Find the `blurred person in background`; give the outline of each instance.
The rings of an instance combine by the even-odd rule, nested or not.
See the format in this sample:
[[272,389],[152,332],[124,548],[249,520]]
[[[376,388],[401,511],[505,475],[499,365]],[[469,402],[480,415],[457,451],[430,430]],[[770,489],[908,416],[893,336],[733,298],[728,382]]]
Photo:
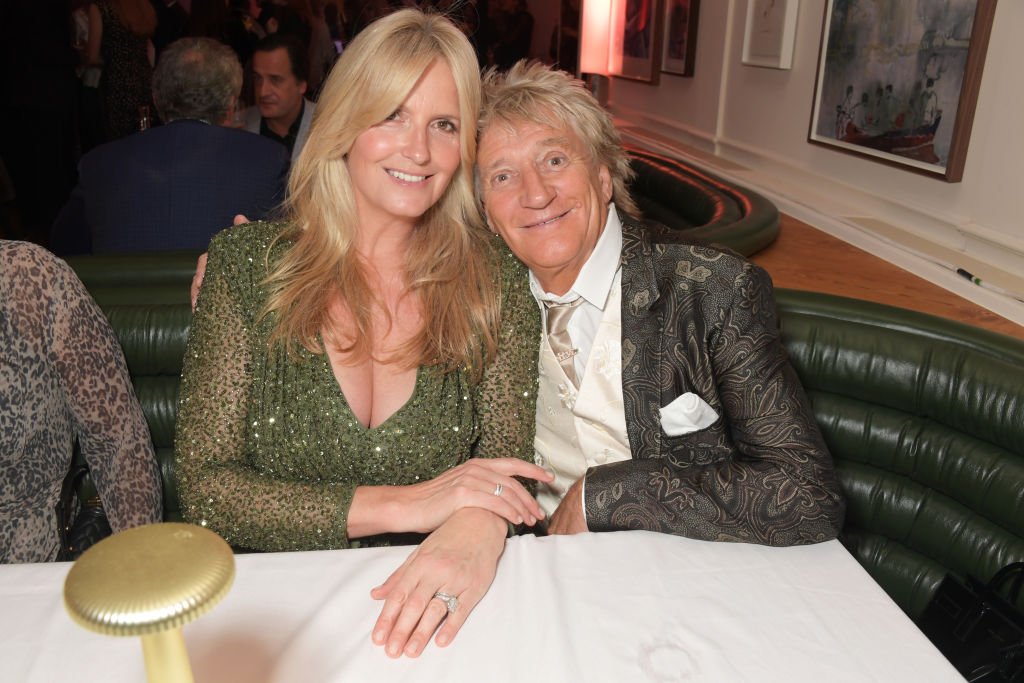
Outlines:
[[308,53],[304,45],[293,36],[286,34],[271,34],[257,44],[253,56],[253,95],[256,103],[241,113],[244,129],[275,141],[284,146],[293,161],[297,159],[308,136],[316,105],[305,97],[308,87]]
[[57,254],[157,251],[177,249],[205,249],[211,236],[231,223],[238,212],[257,218],[266,216],[282,199],[289,163],[285,148],[259,136],[230,127],[242,79],[241,67],[232,49],[210,38],[183,38],[166,48],[154,76],[154,101],[165,124],[98,147],[81,159],[78,185],[53,226],[50,246]]
[[97,0],[89,8],[89,21],[87,51],[87,64],[103,68],[99,86],[106,123],[106,140],[114,140],[138,131],[144,120],[148,123],[148,110],[151,104],[151,88],[152,68],[149,57],[150,39],[157,26],[157,15],[149,0]]

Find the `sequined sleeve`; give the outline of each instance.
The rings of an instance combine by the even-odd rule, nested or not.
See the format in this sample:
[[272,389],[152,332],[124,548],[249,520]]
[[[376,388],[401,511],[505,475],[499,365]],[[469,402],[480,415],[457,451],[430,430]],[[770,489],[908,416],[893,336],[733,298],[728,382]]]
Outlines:
[[478,457],[514,457],[532,461],[534,453],[533,445],[536,419],[537,364],[540,334],[540,319],[538,306],[529,290],[527,270],[510,252],[502,247],[499,257],[501,261],[501,323],[498,353],[495,361],[485,371],[483,381],[478,385],[476,402],[480,425],[480,437],[472,453]]
[[191,331],[184,364],[176,437],[176,454],[182,510],[186,520],[209,527],[235,546],[270,551],[347,547],[346,516],[355,485],[350,483],[291,480],[254,466],[246,451],[246,419],[252,384],[253,352],[266,342],[254,325],[261,303],[256,291],[267,270],[261,254],[266,254],[265,228],[262,233],[234,228],[231,236],[223,233],[211,242],[207,271]]

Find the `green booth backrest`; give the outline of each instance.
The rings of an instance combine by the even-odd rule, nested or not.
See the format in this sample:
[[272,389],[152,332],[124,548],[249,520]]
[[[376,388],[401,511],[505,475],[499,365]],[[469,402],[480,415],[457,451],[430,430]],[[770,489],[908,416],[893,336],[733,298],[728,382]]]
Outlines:
[[636,174],[630,185],[630,192],[646,219],[661,223],[673,230],[683,232],[686,240],[701,244],[724,246],[748,257],[772,243],[779,234],[779,212],[773,203],[755,192],[725,180],[682,161],[642,149],[628,147],[631,165]]
[[149,305],[154,304],[181,304],[190,302],[190,286],[200,251],[177,251],[129,254],[106,254],[68,257],[66,261],[86,285],[91,295],[101,306],[133,304]]
[[192,316],[190,304],[183,304],[129,305],[108,305],[103,308],[119,339],[133,383],[136,394],[147,420],[163,477],[165,518],[170,522],[181,519],[173,469],[173,455],[174,435],[181,370]]
[[900,309],[826,295],[780,290],[778,294],[783,341],[809,396],[835,462],[849,504],[842,539],[883,588],[914,618],[918,617],[946,572],[970,574],[986,580],[1007,563],[1024,558],[1024,342],[961,324]]

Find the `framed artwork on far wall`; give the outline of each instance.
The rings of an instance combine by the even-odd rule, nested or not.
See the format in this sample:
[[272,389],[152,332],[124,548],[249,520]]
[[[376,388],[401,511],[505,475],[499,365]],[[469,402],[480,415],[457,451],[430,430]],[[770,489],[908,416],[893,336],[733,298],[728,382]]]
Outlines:
[[962,179],[972,124],[997,0],[873,0],[867,13],[863,4],[854,0],[827,0],[809,137],[808,141],[956,183]]
[[700,0],[664,0],[664,33],[661,71],[667,73],[689,77],[694,76],[694,67],[698,26]]
[[799,0],[748,0],[743,46],[742,61],[746,65],[784,69],[791,69],[794,48]]
[[612,22],[609,67],[609,75],[657,84],[659,79],[662,47],[662,8],[663,0],[615,0],[612,4]]

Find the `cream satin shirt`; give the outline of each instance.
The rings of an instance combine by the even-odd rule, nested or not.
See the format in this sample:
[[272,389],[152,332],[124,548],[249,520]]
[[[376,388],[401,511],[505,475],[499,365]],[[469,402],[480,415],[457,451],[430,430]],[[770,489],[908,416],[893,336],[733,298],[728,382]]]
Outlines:
[[[602,322],[614,326],[616,339],[608,339],[608,360],[614,365],[613,376],[603,378],[605,413],[615,414],[615,419],[595,420],[582,409],[589,396],[580,402],[574,390],[560,385],[556,373],[544,372],[544,355],[551,352],[545,337],[540,363],[541,368],[537,410],[538,436],[535,442],[535,462],[555,472],[556,479],[551,486],[540,485],[537,498],[547,515],[552,514],[569,486],[583,475],[589,467],[628,459],[630,455],[625,427],[621,389],[621,337],[620,310],[608,310],[610,295],[620,284],[622,229],[614,204],[610,204],[604,230],[570,290],[561,296],[545,292],[531,271],[530,278],[531,289],[540,306],[546,330],[546,303],[568,303],[580,298],[584,300],[570,319],[567,330],[573,345],[579,351],[574,357],[574,367],[583,392],[594,382],[585,375]],[[557,444],[543,438],[541,426],[561,423],[574,434],[565,442]],[[601,448],[585,448],[581,444],[602,444]],[[602,369],[609,363],[602,362]]]

